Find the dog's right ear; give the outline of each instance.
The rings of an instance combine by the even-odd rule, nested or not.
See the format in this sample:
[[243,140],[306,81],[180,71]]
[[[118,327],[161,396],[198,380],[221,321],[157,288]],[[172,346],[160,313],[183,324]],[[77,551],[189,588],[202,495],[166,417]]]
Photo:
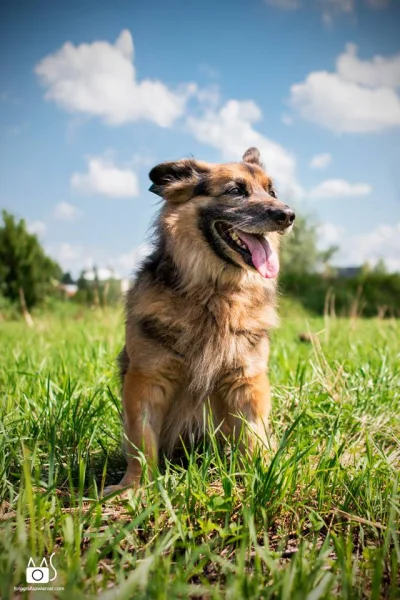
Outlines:
[[192,159],[185,159],[173,162],[165,162],[156,166],[150,171],[149,178],[153,183],[148,190],[167,200],[176,203],[181,203],[189,200],[192,196],[195,188],[199,183],[202,177],[206,176],[210,172],[210,168],[208,164],[204,162],[196,161]]
[[254,147],[250,147],[244,154],[242,160],[244,162],[257,165],[264,169],[264,166],[262,162],[260,152],[257,148]]

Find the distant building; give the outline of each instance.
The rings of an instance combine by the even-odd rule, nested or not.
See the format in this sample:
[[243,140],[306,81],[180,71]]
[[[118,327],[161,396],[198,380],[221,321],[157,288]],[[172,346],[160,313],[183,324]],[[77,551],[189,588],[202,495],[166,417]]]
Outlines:
[[353,266],[354,267],[338,267],[336,270],[338,278],[339,277],[348,278],[352,278],[357,276],[361,274],[363,269],[361,266],[357,267]]
[[59,285],[58,283],[58,288],[64,293],[66,297],[71,298],[77,293],[78,289],[78,285],[76,284],[70,284],[60,283]]

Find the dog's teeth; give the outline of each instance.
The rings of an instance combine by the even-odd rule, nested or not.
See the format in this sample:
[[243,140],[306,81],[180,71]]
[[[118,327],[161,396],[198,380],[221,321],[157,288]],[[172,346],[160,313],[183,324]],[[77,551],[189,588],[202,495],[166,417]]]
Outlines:
[[237,234],[236,232],[228,232],[228,234],[231,240],[235,242],[235,244],[244,249],[247,249],[247,245],[245,244]]

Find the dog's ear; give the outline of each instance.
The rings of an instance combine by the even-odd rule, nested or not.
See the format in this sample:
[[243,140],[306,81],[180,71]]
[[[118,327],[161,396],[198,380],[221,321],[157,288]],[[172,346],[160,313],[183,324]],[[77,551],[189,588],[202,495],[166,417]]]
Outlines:
[[260,153],[258,149],[254,147],[250,147],[244,154],[242,160],[243,162],[255,164],[261,167],[261,168],[265,168],[261,160],[261,158]]
[[210,167],[207,163],[193,160],[194,159],[185,159],[174,162],[164,162],[154,167],[149,174],[149,178],[153,183],[148,190],[167,200],[176,203],[181,203],[187,201],[192,197],[196,187],[200,182],[210,171]]

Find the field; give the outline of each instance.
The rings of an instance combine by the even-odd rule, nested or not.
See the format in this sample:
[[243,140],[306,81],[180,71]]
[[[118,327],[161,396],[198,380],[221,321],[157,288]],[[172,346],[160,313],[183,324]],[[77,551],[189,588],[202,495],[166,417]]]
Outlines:
[[[117,482],[125,466],[120,449],[121,433],[119,387],[113,362],[123,340],[122,314],[117,309],[72,315],[38,316],[32,330],[21,322],[1,322],[0,388],[1,392],[0,479],[0,595],[3,599],[28,596],[25,571],[31,555],[37,562],[55,552],[56,581],[48,584],[65,590],[37,591],[34,598],[169,599],[182,598],[315,600],[333,598],[399,598],[400,353],[400,323],[390,320],[328,320],[284,314],[281,327],[273,336],[270,373],[273,387],[273,428],[279,449],[266,462],[258,457],[239,461],[235,448],[219,449],[213,437],[187,453],[186,460],[177,464],[163,463],[153,483],[145,479],[142,490],[121,502],[97,500],[103,485]],[[298,334],[309,330],[317,335],[312,344],[300,343]]]

